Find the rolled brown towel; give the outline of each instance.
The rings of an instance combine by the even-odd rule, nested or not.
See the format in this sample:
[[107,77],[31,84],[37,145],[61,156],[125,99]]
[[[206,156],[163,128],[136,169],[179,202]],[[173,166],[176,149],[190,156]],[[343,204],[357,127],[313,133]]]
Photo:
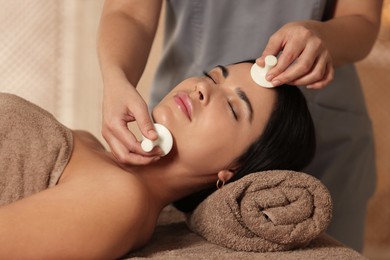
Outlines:
[[221,189],[213,193],[196,208],[192,213],[187,216],[187,224],[189,228],[211,242],[234,250],[262,252],[290,250],[303,247],[326,230],[332,215],[332,204],[330,195],[327,189],[319,180],[312,176],[301,172],[276,170],[254,173],[250,174],[236,181],[226,185]]

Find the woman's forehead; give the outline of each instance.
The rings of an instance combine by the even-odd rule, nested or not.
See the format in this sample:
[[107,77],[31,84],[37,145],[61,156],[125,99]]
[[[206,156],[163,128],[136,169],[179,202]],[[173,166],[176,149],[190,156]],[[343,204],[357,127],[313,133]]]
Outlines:
[[265,88],[258,85],[251,77],[250,70],[253,64],[248,62],[240,63],[226,66],[218,66],[214,68],[223,70],[220,68],[222,67],[226,70],[225,74],[228,75],[226,78],[230,78],[238,86],[242,88],[252,92],[255,97],[258,95],[263,96],[267,96],[265,97],[271,98],[275,96],[275,90],[271,88]]
[[[227,76],[225,82],[233,87],[240,88],[246,95],[250,103],[253,108],[253,116],[258,119],[263,123],[268,119],[273,110],[276,98],[276,93],[275,89],[269,88],[265,88],[260,86],[254,82],[250,74],[250,70],[253,64],[254,63],[245,62],[231,65],[225,67]],[[222,74],[222,68],[218,66],[216,69],[220,69]]]

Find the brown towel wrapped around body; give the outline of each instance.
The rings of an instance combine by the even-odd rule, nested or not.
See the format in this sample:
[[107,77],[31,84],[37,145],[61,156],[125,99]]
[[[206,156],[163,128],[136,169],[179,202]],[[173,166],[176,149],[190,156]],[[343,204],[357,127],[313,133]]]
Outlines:
[[7,204],[48,188],[56,184],[71,155],[73,146],[73,139],[72,132],[57,121],[51,114],[37,106],[21,98],[11,94],[0,93],[0,206]]
[[191,230],[213,243],[236,250],[262,252],[291,250],[302,247],[324,232],[330,222],[332,213],[332,204],[330,194],[323,184],[314,177],[301,172],[276,170],[250,174],[236,181],[229,184],[213,193],[196,208],[193,213],[187,216],[187,224]]

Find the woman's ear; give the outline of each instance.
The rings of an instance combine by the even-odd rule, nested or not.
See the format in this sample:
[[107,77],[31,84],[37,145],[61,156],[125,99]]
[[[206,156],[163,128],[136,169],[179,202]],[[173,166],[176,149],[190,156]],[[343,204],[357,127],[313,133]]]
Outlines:
[[234,175],[234,172],[231,170],[222,170],[218,172],[218,179],[219,179],[224,182],[228,182]]

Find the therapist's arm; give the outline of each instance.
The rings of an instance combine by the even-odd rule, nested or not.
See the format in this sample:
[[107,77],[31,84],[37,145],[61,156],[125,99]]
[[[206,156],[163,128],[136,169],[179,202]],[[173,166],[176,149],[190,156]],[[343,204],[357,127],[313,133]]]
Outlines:
[[381,18],[382,0],[361,0],[357,1],[351,0],[338,0],[336,7],[334,19],[329,20],[322,25],[315,23],[313,26],[324,41],[331,54],[335,66],[339,66],[348,63],[352,63],[360,60],[364,58],[368,55],[374,44],[378,34],[380,25]]
[[281,51],[277,66],[272,69],[268,72],[269,79],[278,84],[308,85],[312,88],[321,88],[327,85],[333,78],[334,67],[340,66],[358,61],[367,56],[371,49],[377,37],[380,25],[382,0],[338,0],[333,18],[325,22],[309,20],[298,21],[287,24],[275,33],[270,39],[261,57],[258,61],[260,65],[264,64],[264,57],[269,54],[277,55]]
[[162,0],[106,0],[104,6],[100,22],[98,37],[98,53],[104,86],[103,101],[103,117],[102,134],[109,145],[113,153],[119,161],[132,164],[146,164],[159,158],[158,152],[144,153],[135,137],[127,128],[127,123],[135,120],[143,135],[154,140],[157,136],[148,112],[147,105],[136,89],[137,84],[145,68],[158,24],[162,4]]

